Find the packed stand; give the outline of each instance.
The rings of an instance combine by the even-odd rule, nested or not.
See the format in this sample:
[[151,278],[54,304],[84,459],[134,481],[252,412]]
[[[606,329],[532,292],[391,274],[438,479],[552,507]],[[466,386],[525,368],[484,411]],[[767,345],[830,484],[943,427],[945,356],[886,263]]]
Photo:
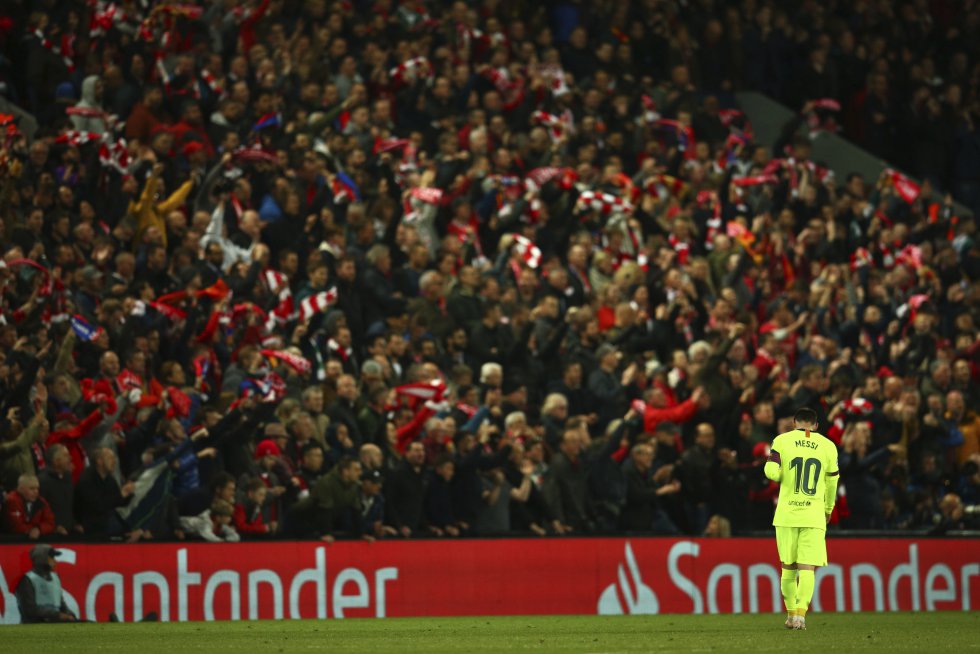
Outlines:
[[279,2],[176,4],[131,2],[18,3],[0,19],[6,94],[35,115],[41,127],[29,142],[14,116],[3,116],[0,256],[0,464],[5,538],[113,540],[454,537],[467,535],[641,533],[724,536],[769,528],[777,489],[761,475],[770,441],[803,405],[817,410],[823,432],[839,444],[842,494],[832,523],[846,529],[917,529],[940,533],[976,526],[980,468],[977,368],[980,257],[974,241],[975,222],[895,172],[876,180],[837,179],[811,157],[804,126],[831,129],[832,103],[809,104],[773,152],[754,143],[750,122],[731,102],[730,89],[755,86],[752,49],[730,59],[719,45],[749,41],[764,12],[772,12],[790,63],[830,38],[830,23],[804,22],[750,2],[709,19],[711,3],[532,4],[519,14],[499,3]]

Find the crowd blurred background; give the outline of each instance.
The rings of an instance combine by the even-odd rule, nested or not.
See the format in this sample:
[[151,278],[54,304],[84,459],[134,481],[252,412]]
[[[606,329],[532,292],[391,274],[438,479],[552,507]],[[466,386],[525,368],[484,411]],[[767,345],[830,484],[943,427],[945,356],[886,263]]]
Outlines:
[[[976,527],[980,495],[980,424],[977,381],[980,255],[972,212],[980,207],[980,7],[976,1],[558,1],[228,0],[203,3],[10,0],[0,10],[0,93],[31,116],[0,110],[0,474],[4,539],[375,538],[641,533],[724,536],[768,529],[778,489],[761,474],[772,437],[790,429],[794,410],[811,406],[840,451],[841,485],[833,529],[915,530],[938,534]],[[821,131],[838,132],[894,166],[878,179],[835,175],[811,156],[810,140]],[[734,92],[763,91],[797,113],[773,147],[758,143]]]

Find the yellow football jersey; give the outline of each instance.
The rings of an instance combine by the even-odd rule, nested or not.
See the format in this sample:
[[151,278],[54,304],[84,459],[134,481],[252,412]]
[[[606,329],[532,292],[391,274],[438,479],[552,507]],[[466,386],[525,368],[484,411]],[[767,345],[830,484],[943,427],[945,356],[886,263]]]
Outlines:
[[836,445],[821,434],[797,429],[777,436],[772,443],[770,457],[765,466],[765,473],[767,477],[780,483],[779,497],[773,521],[773,526],[826,528],[826,517],[834,508],[839,471]]

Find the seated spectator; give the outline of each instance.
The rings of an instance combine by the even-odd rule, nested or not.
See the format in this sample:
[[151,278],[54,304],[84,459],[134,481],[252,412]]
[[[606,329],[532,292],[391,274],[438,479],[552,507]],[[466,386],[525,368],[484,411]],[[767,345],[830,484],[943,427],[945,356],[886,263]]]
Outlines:
[[24,576],[16,588],[16,599],[22,623],[26,624],[37,623],[53,623],[76,622],[78,618],[70,610],[65,602],[60,578],[56,572],[57,558],[62,553],[46,544],[38,544],[31,549],[30,556],[32,567]]
[[6,494],[3,508],[5,529],[10,533],[22,535],[31,540],[37,540],[42,537],[49,536],[55,532],[55,516],[49,504],[40,494],[40,484],[38,478],[32,474],[23,474],[18,480],[18,484],[16,489]]
[[239,542],[240,538],[233,525],[234,506],[229,502],[219,499],[213,502],[210,508],[196,516],[188,516],[180,518],[181,529],[190,537],[197,537],[209,542]]

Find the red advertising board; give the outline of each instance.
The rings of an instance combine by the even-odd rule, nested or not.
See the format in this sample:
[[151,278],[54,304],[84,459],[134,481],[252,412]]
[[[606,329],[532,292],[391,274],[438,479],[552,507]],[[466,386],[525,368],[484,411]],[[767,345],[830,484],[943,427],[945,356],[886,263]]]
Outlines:
[[[774,541],[765,539],[596,538],[592,539],[349,542],[285,542],[232,544],[64,545],[59,571],[69,606],[85,619],[103,621],[113,611],[125,622],[157,610],[162,620],[198,620],[552,614],[694,613],[773,612],[782,611]],[[970,610],[980,606],[980,540],[833,539],[828,542],[831,565],[819,570],[813,609],[825,611]],[[0,624],[19,622],[14,589],[28,566],[29,545],[0,545]]]

